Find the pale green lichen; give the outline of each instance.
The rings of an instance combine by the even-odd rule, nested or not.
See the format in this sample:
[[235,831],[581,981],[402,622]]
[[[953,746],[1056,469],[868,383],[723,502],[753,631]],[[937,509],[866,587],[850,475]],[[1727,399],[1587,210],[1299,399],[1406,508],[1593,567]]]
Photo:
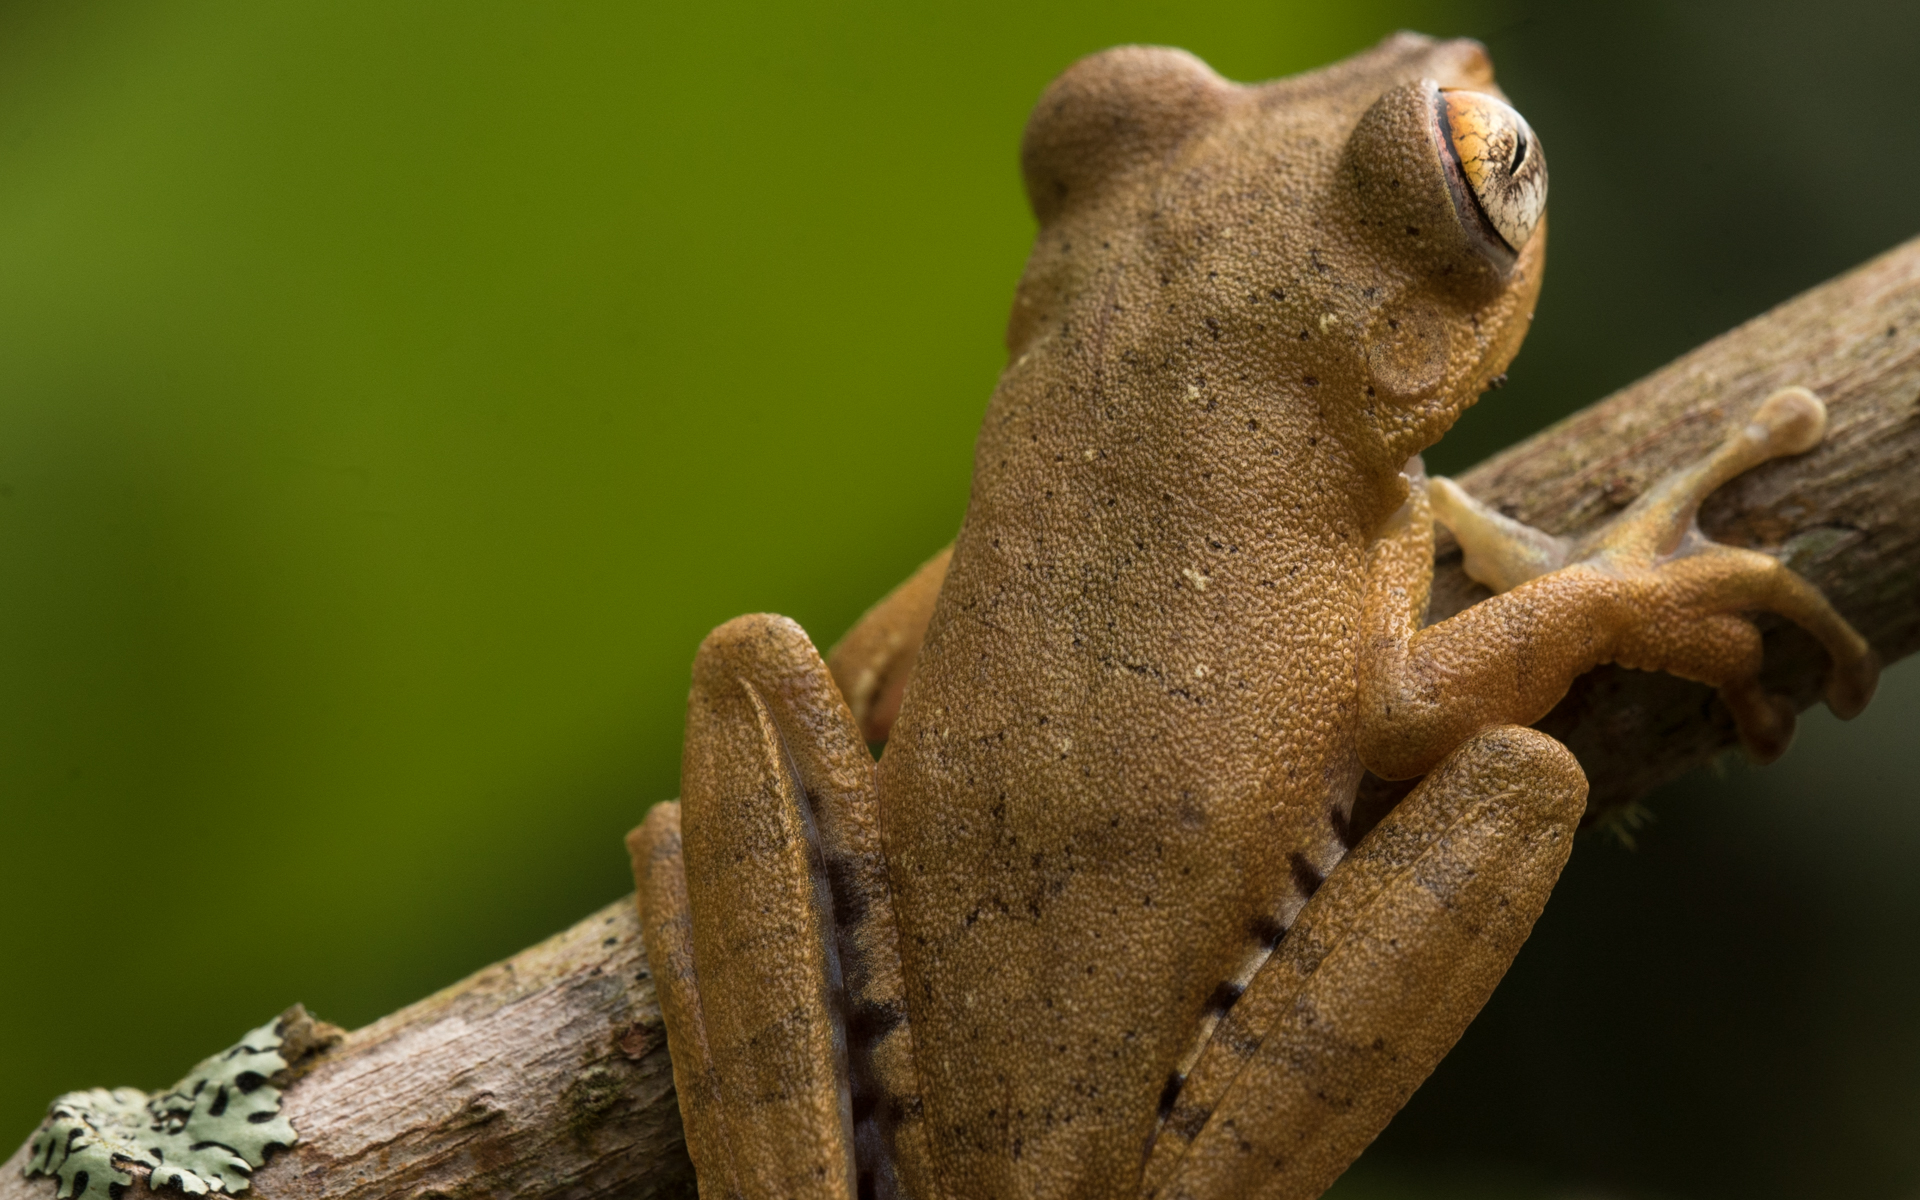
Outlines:
[[245,1192],[253,1169],[263,1164],[268,1146],[293,1146],[297,1136],[287,1119],[279,1114],[280,1092],[267,1081],[288,1065],[280,1054],[284,1021],[277,1020],[246,1035],[237,1045],[201,1063],[172,1089],[151,1096],[133,1089],[96,1089],[65,1094],[52,1103],[47,1120],[32,1139],[25,1175],[53,1175],[60,1200],[108,1200],[133,1181],[128,1168],[136,1164],[148,1167],[150,1189],[173,1186],[190,1195]]

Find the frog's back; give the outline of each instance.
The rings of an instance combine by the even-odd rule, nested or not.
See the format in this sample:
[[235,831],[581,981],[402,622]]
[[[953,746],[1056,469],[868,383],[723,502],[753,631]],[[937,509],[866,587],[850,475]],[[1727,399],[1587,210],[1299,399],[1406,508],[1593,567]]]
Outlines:
[[1087,60],[1050,88],[1030,124],[1024,160],[1041,230],[1008,334],[1012,358],[980,434],[971,504],[903,710],[879,769],[883,836],[898,918],[922,1109],[944,1195],[1125,1195],[1135,1187],[1163,1097],[1204,1034],[1349,844],[1347,817],[1359,771],[1353,747],[1354,621],[1366,537],[1399,497],[1330,401],[1362,384],[1345,365],[1354,340],[1337,327],[1340,246],[1314,230],[1346,134],[1381,91],[1412,78],[1485,86],[1488,69],[1476,46],[1403,37],[1320,74],[1238,89],[1179,51],[1125,49]]

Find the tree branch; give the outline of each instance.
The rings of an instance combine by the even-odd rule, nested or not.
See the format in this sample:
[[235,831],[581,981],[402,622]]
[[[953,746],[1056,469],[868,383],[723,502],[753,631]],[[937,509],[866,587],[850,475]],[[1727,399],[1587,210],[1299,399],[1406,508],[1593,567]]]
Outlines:
[[[302,1138],[255,1174],[255,1191],[263,1200],[386,1197],[431,1200],[498,1195],[534,1198],[693,1196],[660,1017],[630,896],[543,943],[368,1027],[344,1036],[319,1025],[290,1040],[310,1048],[285,1074],[283,1108]],[[1661,473],[1701,453],[1778,386],[1805,384],[1830,405],[1830,435],[1813,453],[1767,465],[1727,485],[1702,511],[1702,527],[1720,541],[1777,551],[1823,589],[1890,663],[1920,645],[1920,268],[1920,241],[1913,241],[1756,319],[1468,473],[1461,482],[1473,493],[1550,532],[1577,532],[1608,518]],[[1594,783],[1590,811],[1628,802],[1734,743],[1731,722],[1707,689],[1664,676],[1609,669],[1587,676],[1541,725],[1575,750]],[[1768,683],[1804,707],[1817,697],[1826,659],[1811,639],[1788,627],[1768,633]],[[1483,594],[1460,573],[1458,550],[1442,543],[1432,615],[1447,616]],[[0,1171],[0,1200],[45,1200],[53,1183],[21,1176],[25,1145]]]
[[[301,1137],[298,1146],[275,1154],[254,1176],[252,1193],[264,1200],[387,1197],[432,1200],[503,1196],[580,1200],[607,1196],[636,1200],[694,1196],[692,1166],[686,1155],[661,1018],[644,956],[634,898],[629,896],[546,941],[355,1032],[331,1040],[326,1028],[305,1040],[322,1047],[284,1072],[281,1110]],[[25,1145],[0,1170],[0,1200],[49,1200],[54,1184],[47,1177],[24,1178]],[[152,1195],[139,1170],[130,1197]]]

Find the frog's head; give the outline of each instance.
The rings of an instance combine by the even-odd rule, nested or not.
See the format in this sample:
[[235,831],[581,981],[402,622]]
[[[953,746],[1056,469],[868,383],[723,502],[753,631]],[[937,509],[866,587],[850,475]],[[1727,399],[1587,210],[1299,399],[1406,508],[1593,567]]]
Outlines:
[[1401,34],[1357,57],[1308,74],[1251,86],[1230,84],[1185,51],[1127,46],[1082,60],[1052,84],[1036,108],[1023,143],[1023,169],[1040,232],[1008,332],[1016,360],[1055,329],[1127,322],[1126,344],[1158,339],[1155,358],[1170,365],[1169,395],[1239,381],[1249,397],[1332,427],[1375,470],[1390,471],[1432,442],[1507,368],[1530,321],[1544,263],[1546,170],[1538,139],[1499,93],[1480,45]]

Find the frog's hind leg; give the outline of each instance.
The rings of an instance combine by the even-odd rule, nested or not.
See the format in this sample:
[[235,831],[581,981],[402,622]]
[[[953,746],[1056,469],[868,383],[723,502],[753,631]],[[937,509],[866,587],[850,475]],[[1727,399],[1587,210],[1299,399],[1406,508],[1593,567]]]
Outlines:
[[649,961],[659,984],[688,1139],[703,1194],[752,1200],[885,1198],[902,1195],[888,1143],[925,1137],[910,1120],[916,1105],[892,916],[879,845],[872,759],[822,660],[798,626],[780,617],[749,615],[714,630],[695,659],[678,809],[660,805],[631,839]]
[[1506,725],[1483,731],[1453,752],[1327,876],[1245,989],[1216,997],[1221,1012],[1211,1037],[1185,1078],[1171,1081],[1143,1172],[1141,1196],[1166,1200],[1228,1196],[1278,1200],[1317,1198],[1380,1132],[1476,1016],[1525,940],[1565,862],[1585,803],[1586,781],[1568,750],[1536,731]]
[[1480,504],[1448,479],[1436,478],[1428,485],[1434,516],[1451,529],[1463,547],[1468,575],[1501,593],[1568,565],[1589,564],[1614,577],[1638,582],[1633,599],[1638,618],[1624,628],[1612,660],[1631,667],[1666,671],[1717,686],[1752,754],[1767,762],[1784,750],[1795,720],[1785,700],[1767,695],[1757,682],[1761,659],[1759,634],[1740,612],[1772,611],[1809,630],[1829,651],[1833,666],[1827,689],[1828,705],[1843,719],[1857,714],[1872,696],[1879,664],[1867,644],[1812,585],[1768,555],[1717,544],[1702,536],[1695,521],[1699,505],[1711,492],[1736,476],[1772,458],[1806,452],[1824,437],[1827,413],[1821,401],[1805,388],[1793,387],[1773,394],[1710,454],[1660,480],[1617,517],[1584,539],[1555,538]]

